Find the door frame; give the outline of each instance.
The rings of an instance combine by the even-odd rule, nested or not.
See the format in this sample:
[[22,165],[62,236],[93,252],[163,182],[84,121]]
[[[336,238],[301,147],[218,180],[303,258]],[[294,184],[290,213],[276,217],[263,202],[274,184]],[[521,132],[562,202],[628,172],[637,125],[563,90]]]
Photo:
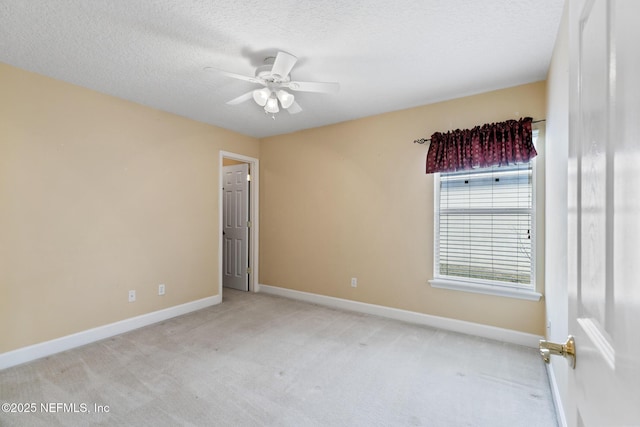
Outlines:
[[248,231],[249,241],[249,267],[251,271],[249,279],[249,292],[258,292],[259,288],[258,281],[259,253],[259,159],[231,152],[221,150],[219,153],[219,186],[218,191],[219,219],[218,229],[219,233],[218,246],[218,262],[219,278],[218,291],[221,298],[223,294],[223,241],[222,237],[223,223],[223,191],[222,187],[223,179],[223,162],[225,158],[242,162],[249,164],[249,171],[251,178],[250,185],[249,208],[249,219],[251,226]]

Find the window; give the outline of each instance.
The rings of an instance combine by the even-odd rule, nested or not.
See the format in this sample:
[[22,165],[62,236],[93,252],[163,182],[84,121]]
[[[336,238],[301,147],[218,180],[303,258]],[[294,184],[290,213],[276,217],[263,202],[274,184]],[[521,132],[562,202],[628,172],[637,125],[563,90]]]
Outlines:
[[535,215],[533,162],[523,164],[438,174],[436,178],[435,204],[436,210],[435,218],[434,279],[430,281],[431,286],[536,300],[540,297],[535,288]]

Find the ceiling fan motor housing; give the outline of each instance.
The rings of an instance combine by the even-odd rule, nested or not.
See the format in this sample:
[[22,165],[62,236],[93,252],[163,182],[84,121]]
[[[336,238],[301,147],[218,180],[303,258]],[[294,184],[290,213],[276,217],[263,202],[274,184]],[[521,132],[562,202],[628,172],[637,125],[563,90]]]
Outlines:
[[267,83],[272,83],[276,84],[285,83],[289,82],[291,79],[289,75],[283,77],[272,73],[272,64],[263,65],[257,68],[255,74],[256,78],[263,79]]

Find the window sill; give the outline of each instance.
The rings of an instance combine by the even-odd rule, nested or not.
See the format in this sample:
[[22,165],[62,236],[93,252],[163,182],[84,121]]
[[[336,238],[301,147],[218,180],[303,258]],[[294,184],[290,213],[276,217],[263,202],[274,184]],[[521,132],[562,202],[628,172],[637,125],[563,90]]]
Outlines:
[[501,286],[490,285],[436,278],[436,279],[429,280],[430,285],[435,288],[454,290],[467,292],[484,294],[504,297],[528,300],[533,301],[540,301],[542,294],[534,291],[516,288],[513,288]]

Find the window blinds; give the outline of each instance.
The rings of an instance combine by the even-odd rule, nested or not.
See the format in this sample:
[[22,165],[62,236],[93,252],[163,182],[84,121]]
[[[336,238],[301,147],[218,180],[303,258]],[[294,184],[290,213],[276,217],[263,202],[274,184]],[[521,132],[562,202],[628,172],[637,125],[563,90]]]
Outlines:
[[436,269],[441,277],[450,277],[459,280],[500,282],[493,283],[532,289],[532,238],[533,210],[532,167],[530,162],[518,165],[440,174],[439,213],[437,222]]

